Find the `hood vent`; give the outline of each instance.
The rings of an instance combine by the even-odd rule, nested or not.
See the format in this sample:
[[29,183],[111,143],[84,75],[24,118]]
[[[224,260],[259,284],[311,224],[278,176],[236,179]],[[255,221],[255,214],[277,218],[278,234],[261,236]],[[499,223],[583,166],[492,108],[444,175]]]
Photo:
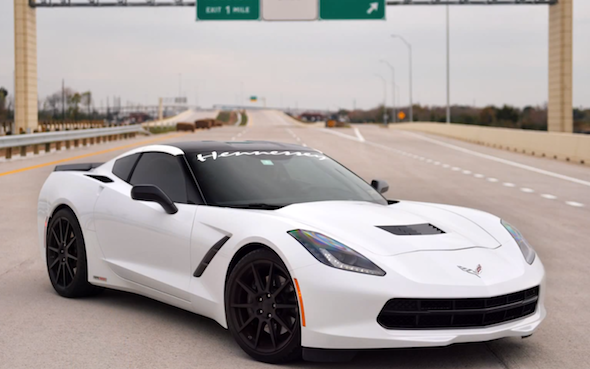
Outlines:
[[377,228],[384,230],[393,234],[402,236],[421,235],[425,235],[444,234],[445,232],[435,226],[431,224],[416,224],[414,225],[388,226],[377,226]]

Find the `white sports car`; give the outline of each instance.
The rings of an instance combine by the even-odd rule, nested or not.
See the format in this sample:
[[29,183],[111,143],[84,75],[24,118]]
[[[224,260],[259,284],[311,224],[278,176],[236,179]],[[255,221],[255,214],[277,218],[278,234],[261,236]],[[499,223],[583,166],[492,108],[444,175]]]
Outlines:
[[206,141],[139,147],[103,164],[58,165],[42,187],[38,203],[38,233],[50,280],[57,293],[65,297],[89,296],[107,288],[134,292],[211,318],[230,330],[237,343],[256,360],[274,363],[297,359],[320,360],[343,359],[362,349],[439,346],[462,342],[477,342],[512,336],[525,337],[533,333],[544,318],[545,273],[541,261],[516,228],[489,213],[453,206],[386,199],[381,195],[389,189],[384,181],[374,180],[370,185],[319,151],[296,145],[267,142],[221,142]]

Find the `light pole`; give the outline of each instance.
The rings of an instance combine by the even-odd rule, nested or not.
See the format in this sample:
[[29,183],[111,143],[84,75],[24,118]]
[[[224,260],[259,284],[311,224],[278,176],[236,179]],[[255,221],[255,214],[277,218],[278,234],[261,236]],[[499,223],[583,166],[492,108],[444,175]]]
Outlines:
[[409,110],[409,121],[413,123],[413,96],[412,92],[413,88],[412,65],[412,47],[410,43],[405,40],[402,36],[393,34],[392,37],[394,38],[398,38],[405,44],[408,49],[409,61],[409,101],[410,105]]
[[386,85],[387,85],[386,81],[384,77],[378,74],[375,74],[375,76],[376,76],[382,80],[383,84],[383,109],[383,121],[384,125],[387,125],[388,124],[387,119],[387,111],[386,107],[387,93],[387,89]]
[[240,81],[240,99],[239,106],[241,106],[244,102],[244,82],[242,81]]
[[392,75],[392,99],[393,103],[392,108],[392,112],[393,118],[392,116],[392,121],[394,124],[397,120],[396,115],[397,115],[396,102],[396,96],[395,85],[396,87],[395,80],[395,69],[388,61],[384,60],[380,60],[380,62],[385,64],[391,69]]
[[446,51],[447,83],[447,100],[446,119],[446,123],[450,125],[451,119],[450,96],[450,37],[449,14],[449,6],[447,3],[446,8]]

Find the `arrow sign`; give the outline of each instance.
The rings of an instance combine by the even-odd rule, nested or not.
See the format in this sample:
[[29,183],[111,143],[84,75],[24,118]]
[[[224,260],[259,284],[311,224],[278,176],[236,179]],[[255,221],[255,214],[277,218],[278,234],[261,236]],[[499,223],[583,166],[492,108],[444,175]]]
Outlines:
[[379,7],[379,3],[375,2],[371,3],[370,2],[370,7],[367,11],[367,14],[371,14],[375,11],[377,11]]
[[[323,20],[351,20],[355,19],[360,20],[380,20],[385,19],[386,0],[319,0],[320,10],[319,18]],[[201,2],[205,0],[197,0]]]

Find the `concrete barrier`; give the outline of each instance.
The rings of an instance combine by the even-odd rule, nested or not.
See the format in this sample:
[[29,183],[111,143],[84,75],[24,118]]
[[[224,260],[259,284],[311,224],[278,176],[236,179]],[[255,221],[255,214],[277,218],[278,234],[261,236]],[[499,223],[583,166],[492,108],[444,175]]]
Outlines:
[[590,164],[590,135],[537,131],[459,124],[451,124],[424,122],[393,124],[389,128],[429,133],[508,150],[538,156],[547,157],[586,164]]

